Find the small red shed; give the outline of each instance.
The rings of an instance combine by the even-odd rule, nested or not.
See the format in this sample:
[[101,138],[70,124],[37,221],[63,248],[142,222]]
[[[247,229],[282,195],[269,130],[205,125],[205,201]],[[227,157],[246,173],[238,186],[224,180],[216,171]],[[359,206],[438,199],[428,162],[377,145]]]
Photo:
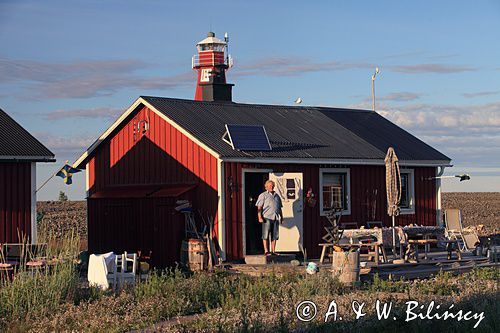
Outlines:
[[196,101],[144,96],[137,99],[122,115],[73,165],[77,168],[85,168],[87,173],[89,250],[93,252],[132,250],[152,251],[155,266],[167,266],[178,260],[183,231],[183,217],[173,211],[176,200],[189,198],[197,210],[214,219],[214,229],[223,257],[228,260],[237,260],[260,251],[259,226],[256,218],[255,201],[266,179],[274,179],[283,201],[285,222],[281,227],[277,251],[297,252],[301,244],[310,256],[319,256],[319,247],[326,223],[324,211],[332,206],[342,207],[344,221],[364,225],[371,220],[391,225],[386,209],[384,156],[389,146],[394,147],[400,160],[403,184],[402,213],[397,219],[398,224],[436,225],[439,221],[440,199],[440,183],[434,177],[451,163],[449,158],[373,111],[321,107],[244,104],[231,101],[231,85],[226,83],[225,72],[231,65],[230,58],[215,54],[208,57],[206,53],[223,51],[226,43],[211,34],[198,45],[199,56],[193,59],[193,68],[198,71]]
[[0,243],[18,243],[25,237],[32,242],[36,242],[37,233],[36,222],[36,162],[55,162],[55,155],[29,133],[5,112],[0,109]]

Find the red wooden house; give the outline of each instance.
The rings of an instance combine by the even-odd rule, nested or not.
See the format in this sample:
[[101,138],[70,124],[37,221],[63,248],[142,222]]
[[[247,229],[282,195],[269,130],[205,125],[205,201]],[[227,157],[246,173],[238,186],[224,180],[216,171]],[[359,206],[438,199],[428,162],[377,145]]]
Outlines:
[[22,241],[22,238],[26,238],[33,242],[36,242],[37,231],[36,226],[36,162],[55,162],[54,154],[50,151],[2,110],[0,108],[0,243],[16,243]]
[[277,250],[296,252],[301,244],[311,256],[318,256],[325,223],[324,211],[334,206],[343,208],[343,222],[353,222],[360,226],[370,221],[380,221],[390,226],[386,208],[384,156],[389,146],[394,147],[400,160],[403,182],[402,213],[397,219],[398,224],[434,225],[439,222],[440,184],[434,177],[450,164],[449,158],[373,111],[318,107],[244,104],[231,102],[231,85],[226,83],[225,72],[231,64],[230,57],[222,57],[225,43],[210,33],[208,38],[198,44],[199,56],[193,59],[193,66],[199,74],[195,101],[157,97],[139,97],[121,116],[73,165],[77,168],[85,168],[87,172],[89,250],[93,252],[134,250],[153,251],[154,265],[165,266],[178,260],[184,225],[182,216],[173,211],[176,199],[189,199],[202,214],[213,218],[215,232],[225,260],[237,260],[260,251],[259,225],[256,218],[255,201],[266,179],[273,178],[284,203],[285,222],[281,227]]

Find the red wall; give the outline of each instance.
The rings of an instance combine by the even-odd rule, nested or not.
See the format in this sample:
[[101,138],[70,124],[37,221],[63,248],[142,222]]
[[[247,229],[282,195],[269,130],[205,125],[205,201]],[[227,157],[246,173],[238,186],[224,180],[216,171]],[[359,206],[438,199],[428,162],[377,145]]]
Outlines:
[[[318,203],[312,208],[304,204],[304,246],[307,250],[308,255],[314,257],[320,254],[318,244],[322,242],[321,238],[325,233],[323,227],[327,224],[326,218],[320,216],[319,187],[319,168],[337,167],[350,168],[351,214],[342,216],[342,221],[347,222],[353,221],[363,226],[367,220],[371,220],[367,211],[367,194],[376,189],[377,193],[375,216],[374,220],[383,221],[388,227],[392,223],[386,212],[385,171],[384,166],[351,166],[272,164],[224,163],[224,174],[226,181],[230,176],[236,181],[238,189],[231,199],[226,186],[226,243],[228,259],[243,259],[242,239],[243,235],[242,225],[241,174],[241,168],[250,168],[271,169],[277,172],[303,172],[304,192],[311,186],[314,193],[318,195]],[[415,214],[401,215],[395,219],[398,225],[406,225],[412,223],[427,225],[436,225],[436,209],[435,182],[422,180],[429,177],[435,176],[435,168],[429,167],[414,167]]]
[[[89,174],[89,196],[101,190],[115,186],[157,184],[197,184],[190,194],[196,211],[200,210],[205,215],[212,216],[215,220],[214,230],[217,234],[217,208],[218,204],[217,185],[217,159],[175,128],[154,112],[144,107],[124,121],[124,123],[93,152],[87,170]],[[105,223],[111,225],[120,225],[123,217],[115,214],[104,218],[103,212],[105,205],[129,204],[130,199],[114,199],[113,203],[101,204],[94,201],[106,199],[90,199],[88,203],[89,217],[89,251],[100,250],[105,248],[106,243],[112,244],[112,229],[105,231],[106,238],[100,234],[103,230],[95,224]],[[157,238],[166,243],[171,242],[180,243],[176,225],[169,229],[160,232],[151,230]],[[135,213],[143,210],[143,206],[150,203],[142,203],[133,209],[135,218],[141,223],[148,220],[148,214]],[[151,128],[143,135],[134,130],[142,120],[148,120]],[[169,203],[172,215],[173,203]],[[176,217],[171,221],[178,221]],[[132,232],[129,237],[134,237]],[[123,241],[128,244],[127,240]]]
[[31,237],[31,163],[6,163],[0,162],[0,243],[15,243],[20,241],[18,235],[21,234],[21,239],[23,236]]

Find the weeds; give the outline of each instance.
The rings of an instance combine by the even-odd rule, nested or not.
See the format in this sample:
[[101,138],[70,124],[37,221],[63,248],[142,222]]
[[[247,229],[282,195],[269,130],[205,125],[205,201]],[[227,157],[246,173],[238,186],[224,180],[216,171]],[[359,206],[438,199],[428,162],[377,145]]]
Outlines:
[[[373,293],[391,299],[395,293],[403,293],[414,299],[425,301],[435,298],[467,308],[481,309],[489,313],[483,327],[494,332],[498,310],[493,307],[498,298],[498,290],[495,286],[498,276],[498,268],[478,269],[454,278],[448,273],[441,273],[432,279],[412,281],[385,281],[375,275],[373,281],[357,289],[345,288],[339,281],[326,271],[313,275],[294,273],[256,277],[231,274],[224,272],[187,274],[177,269],[153,272],[146,280],[114,292],[103,292],[78,283],[78,275],[72,259],[76,256],[78,243],[69,236],[67,242],[61,241],[55,246],[49,246],[51,255],[62,258],[54,268],[32,272],[21,269],[14,280],[5,282],[0,289],[0,330],[42,332],[46,331],[109,332],[121,332],[150,326],[155,323],[196,314],[199,318],[194,317],[188,322],[170,322],[164,331],[251,332],[276,332],[301,331],[305,332],[358,331],[362,328],[371,327],[381,332],[394,330],[393,322],[379,322],[371,312],[361,322],[347,316],[342,323],[325,323],[320,320],[305,324],[298,322],[295,315],[295,306],[302,300],[314,300],[319,306],[318,311],[325,311],[330,300],[334,299],[345,309],[353,300],[374,301]],[[403,324],[406,331],[412,331],[430,324],[424,323]]]

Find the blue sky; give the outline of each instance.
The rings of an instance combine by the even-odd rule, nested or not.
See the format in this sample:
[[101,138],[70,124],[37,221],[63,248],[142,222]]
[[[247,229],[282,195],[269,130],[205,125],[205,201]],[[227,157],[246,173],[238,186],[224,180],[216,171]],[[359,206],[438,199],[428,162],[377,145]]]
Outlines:
[[[42,181],[65,160],[73,161],[141,94],[193,99],[196,79],[190,67],[196,44],[211,29],[220,37],[227,31],[230,36],[230,52],[235,60],[235,66],[228,74],[228,80],[236,85],[233,90],[234,101],[253,103],[290,104],[300,95],[304,104],[356,108],[371,108],[371,75],[376,64],[381,68],[376,83],[378,112],[451,157],[455,166],[448,173],[469,172],[473,178],[468,184],[444,179],[444,189],[448,191],[500,191],[500,1],[288,1],[189,1],[177,2],[155,1],[0,1],[0,106],[56,153],[59,164],[39,165],[38,182]],[[39,200],[55,199],[59,190],[65,190],[73,199],[84,198],[84,175],[78,174],[72,187],[67,187],[59,180],[53,181],[39,193]]]

